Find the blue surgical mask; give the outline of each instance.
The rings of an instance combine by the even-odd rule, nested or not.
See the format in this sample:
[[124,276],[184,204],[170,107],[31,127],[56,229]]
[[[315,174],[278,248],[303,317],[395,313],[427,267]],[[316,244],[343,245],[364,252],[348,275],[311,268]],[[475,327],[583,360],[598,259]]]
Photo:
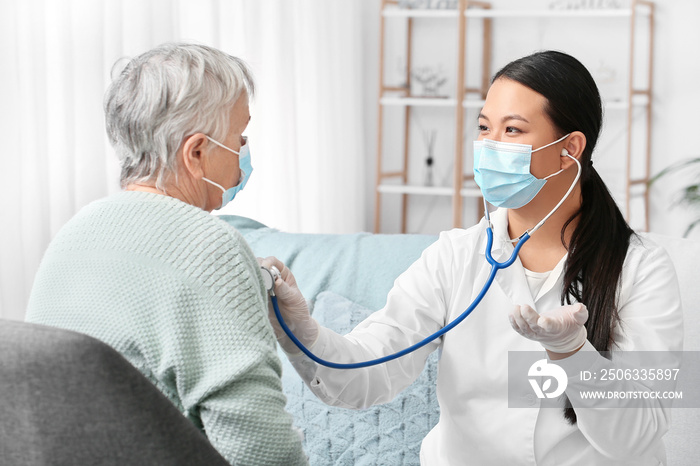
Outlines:
[[205,181],[217,187],[222,190],[222,203],[219,209],[223,208],[226,205],[233,200],[237,193],[243,189],[247,183],[252,173],[253,169],[250,156],[249,145],[246,137],[243,147],[242,145],[239,153],[215,140],[207,136],[208,139],[215,144],[239,156],[239,167],[241,172],[238,184],[228,189],[205,177],[201,178]]
[[530,171],[531,157],[533,153],[555,144],[565,139],[569,133],[558,140],[534,150],[531,145],[527,145],[489,140],[474,141],[474,178],[481,190],[485,200],[494,206],[515,209],[522,207],[532,201],[545,184],[546,180],[562,172],[561,170],[542,179],[535,178]]

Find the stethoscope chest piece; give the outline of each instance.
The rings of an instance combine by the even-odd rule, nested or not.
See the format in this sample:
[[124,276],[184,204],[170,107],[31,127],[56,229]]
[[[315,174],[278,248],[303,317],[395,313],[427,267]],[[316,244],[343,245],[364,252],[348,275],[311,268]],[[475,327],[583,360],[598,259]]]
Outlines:
[[264,285],[266,290],[270,295],[274,296],[274,284],[277,278],[281,277],[279,270],[275,266],[271,266],[270,269],[265,267],[261,267],[261,272],[263,280]]

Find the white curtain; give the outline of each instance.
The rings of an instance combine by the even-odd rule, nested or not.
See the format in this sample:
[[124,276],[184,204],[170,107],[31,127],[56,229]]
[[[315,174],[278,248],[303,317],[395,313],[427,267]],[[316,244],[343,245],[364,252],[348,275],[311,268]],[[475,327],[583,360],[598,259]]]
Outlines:
[[342,233],[365,230],[365,189],[362,69],[363,5],[355,0],[0,0],[0,46],[3,71],[0,75],[0,124],[5,138],[0,175],[0,318],[22,319],[32,282],[45,248],[61,226],[86,204],[118,190],[118,165],[104,134],[102,101],[113,64],[121,57],[131,57],[166,41],[191,41],[212,45],[249,62],[257,79],[256,95],[251,106],[252,119],[248,130],[255,173],[247,187],[222,213],[247,216],[286,231]]

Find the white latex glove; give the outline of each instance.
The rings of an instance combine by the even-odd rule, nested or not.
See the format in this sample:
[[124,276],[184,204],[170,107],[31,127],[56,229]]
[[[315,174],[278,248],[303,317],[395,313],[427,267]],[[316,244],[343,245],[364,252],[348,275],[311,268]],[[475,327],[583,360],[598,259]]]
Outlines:
[[[298,288],[293,274],[281,261],[274,257],[268,257],[264,259],[257,258],[258,264],[269,269],[274,265],[280,272],[281,277],[276,279],[274,291],[277,298],[279,309],[285,322],[294,335],[309,349],[316,341],[319,334],[319,324],[311,317],[306,300]],[[282,328],[274,312],[271,299],[268,306],[268,317],[271,323],[278,342],[285,352],[292,354],[302,352],[287,335]]]
[[557,353],[569,353],[578,350],[585,342],[587,338],[587,332],[584,324],[588,318],[587,308],[581,302],[576,304],[563,306],[539,314],[528,305],[516,305],[509,316],[511,326],[520,334],[532,340],[539,341],[545,349]]

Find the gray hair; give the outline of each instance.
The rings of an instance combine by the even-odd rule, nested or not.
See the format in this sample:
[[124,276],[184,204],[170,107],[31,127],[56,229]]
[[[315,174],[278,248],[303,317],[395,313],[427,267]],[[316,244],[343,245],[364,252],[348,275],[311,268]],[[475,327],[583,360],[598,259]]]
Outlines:
[[164,44],[132,59],[112,82],[107,91],[104,103],[107,135],[121,162],[121,187],[135,182],[154,181],[157,188],[164,189],[164,179],[167,174],[176,174],[176,153],[185,137],[198,132],[204,133],[217,140],[224,140],[228,130],[230,109],[242,94],[253,95],[254,85],[250,70],[242,60],[207,46],[191,44]]

